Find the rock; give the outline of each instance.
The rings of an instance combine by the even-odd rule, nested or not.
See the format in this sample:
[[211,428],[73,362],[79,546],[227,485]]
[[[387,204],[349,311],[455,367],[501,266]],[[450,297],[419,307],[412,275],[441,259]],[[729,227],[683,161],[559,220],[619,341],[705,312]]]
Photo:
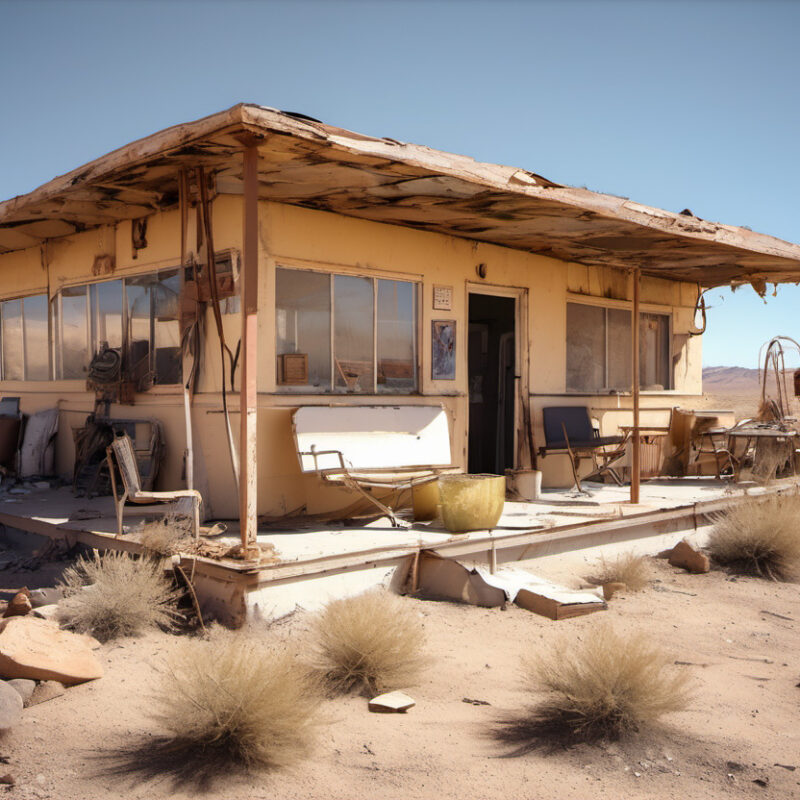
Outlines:
[[23,701],[18,691],[12,686],[5,682],[0,681],[0,732],[8,730],[16,725],[21,719],[23,707]]
[[627,585],[623,582],[609,582],[602,585],[603,595],[604,599],[607,600],[611,599],[616,592],[625,592],[627,589]]
[[370,700],[368,706],[370,711],[382,713],[393,713],[404,712],[416,705],[415,701],[407,695],[398,691],[391,692],[379,695]]
[[15,785],[15,780],[13,776],[9,773],[0,776],[0,785],[4,785],[11,786]]
[[30,593],[26,587],[23,587],[12,599],[9,603],[3,615],[5,617],[22,616],[31,612],[32,608]]
[[44,605],[33,608],[33,616],[43,619],[55,621],[57,620],[59,607],[58,604],[52,604],[48,605]]
[[28,679],[17,678],[7,681],[8,685],[13,687],[18,692],[22,698],[24,706],[27,706],[33,693],[36,688],[36,681]]
[[30,699],[27,704],[28,707],[42,703],[59,697],[65,694],[65,689],[63,685],[56,681],[43,681],[38,683]]
[[41,489],[47,489],[51,488],[50,482],[45,480],[40,481],[36,481],[32,484],[34,488]]
[[49,587],[46,588],[31,590],[30,595],[31,604],[34,609],[46,605],[57,604],[63,597],[63,590]]
[[668,561],[671,565],[684,568],[690,572],[697,574],[710,572],[710,562],[708,557],[695,549],[683,539],[671,550]]
[[60,629],[49,621],[30,616],[9,618],[0,623],[0,676],[8,678],[27,678],[39,680],[55,680],[70,685],[102,677],[103,669],[84,637]]

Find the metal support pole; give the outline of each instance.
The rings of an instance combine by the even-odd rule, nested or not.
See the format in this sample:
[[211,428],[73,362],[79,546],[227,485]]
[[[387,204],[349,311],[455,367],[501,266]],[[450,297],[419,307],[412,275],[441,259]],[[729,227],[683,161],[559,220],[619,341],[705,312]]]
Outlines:
[[247,557],[248,549],[256,543],[257,527],[257,346],[259,241],[258,202],[258,149],[254,144],[246,146],[243,152],[243,255],[240,278],[242,328],[241,341],[239,473],[240,527],[243,556]]
[[640,331],[640,268],[635,268],[632,273],[633,283],[632,348],[631,356],[632,362],[632,390],[633,410],[632,457],[630,495],[630,502],[638,505],[640,496],[640,373],[639,351]]

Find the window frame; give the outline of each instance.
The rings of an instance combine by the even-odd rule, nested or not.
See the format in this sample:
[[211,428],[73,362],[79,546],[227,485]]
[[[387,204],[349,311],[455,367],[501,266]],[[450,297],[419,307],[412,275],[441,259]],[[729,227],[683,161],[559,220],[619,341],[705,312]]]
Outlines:
[[[366,272],[343,265],[331,265],[327,267],[316,264],[295,263],[294,260],[277,259],[273,269],[273,310],[275,314],[274,331],[275,355],[275,370],[273,374],[275,393],[283,395],[343,396],[373,396],[388,397],[415,396],[421,393],[421,373],[420,355],[421,349],[422,283],[421,276],[378,272]],[[327,388],[317,391],[310,391],[307,385],[280,384],[278,380],[278,358],[281,354],[277,352],[277,313],[278,307],[277,284],[277,273],[278,269],[297,272],[311,272],[324,275],[328,278],[330,311],[329,336],[330,383]],[[336,312],[335,293],[335,276],[362,278],[372,281],[372,385],[368,391],[353,392],[336,386],[335,323]],[[385,281],[407,283],[413,287],[412,356],[414,383],[413,389],[403,392],[379,392],[378,387],[378,284],[381,280]]]
[[[566,305],[572,304],[598,307],[604,309],[604,340],[603,344],[605,357],[604,374],[604,381],[608,383],[609,365],[608,322],[608,311],[612,309],[628,311],[633,317],[633,305],[630,301],[612,300],[601,298],[594,298],[567,293]],[[667,317],[667,336],[669,347],[667,366],[669,386],[659,390],[645,390],[640,387],[640,392],[659,394],[675,391],[675,379],[673,341],[674,307],[661,305],[642,303],[639,309],[641,325],[641,314],[648,314]],[[565,388],[567,394],[599,395],[612,394],[621,395],[630,394],[632,387],[621,389],[605,388],[601,387],[593,390],[575,389],[569,387],[566,383],[568,376],[566,365],[568,354],[565,349]],[[568,348],[567,335],[565,335],[565,347]],[[567,310],[565,305],[565,322],[567,315]]]

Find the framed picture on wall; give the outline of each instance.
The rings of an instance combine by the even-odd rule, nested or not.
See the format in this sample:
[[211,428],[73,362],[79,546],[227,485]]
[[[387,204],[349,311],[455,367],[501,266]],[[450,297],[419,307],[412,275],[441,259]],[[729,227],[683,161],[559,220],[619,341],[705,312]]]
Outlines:
[[456,362],[455,358],[456,348],[456,320],[433,320],[432,325],[432,380],[455,380],[456,370]]

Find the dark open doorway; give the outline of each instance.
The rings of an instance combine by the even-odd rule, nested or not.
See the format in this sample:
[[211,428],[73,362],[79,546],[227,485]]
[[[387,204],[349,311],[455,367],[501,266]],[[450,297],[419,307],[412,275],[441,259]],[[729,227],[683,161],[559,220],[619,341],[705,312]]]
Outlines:
[[469,340],[468,344],[469,410],[468,469],[470,473],[486,473],[503,474],[505,469],[514,467],[514,446],[516,350],[515,339],[516,302],[514,298],[471,293],[469,297]]

